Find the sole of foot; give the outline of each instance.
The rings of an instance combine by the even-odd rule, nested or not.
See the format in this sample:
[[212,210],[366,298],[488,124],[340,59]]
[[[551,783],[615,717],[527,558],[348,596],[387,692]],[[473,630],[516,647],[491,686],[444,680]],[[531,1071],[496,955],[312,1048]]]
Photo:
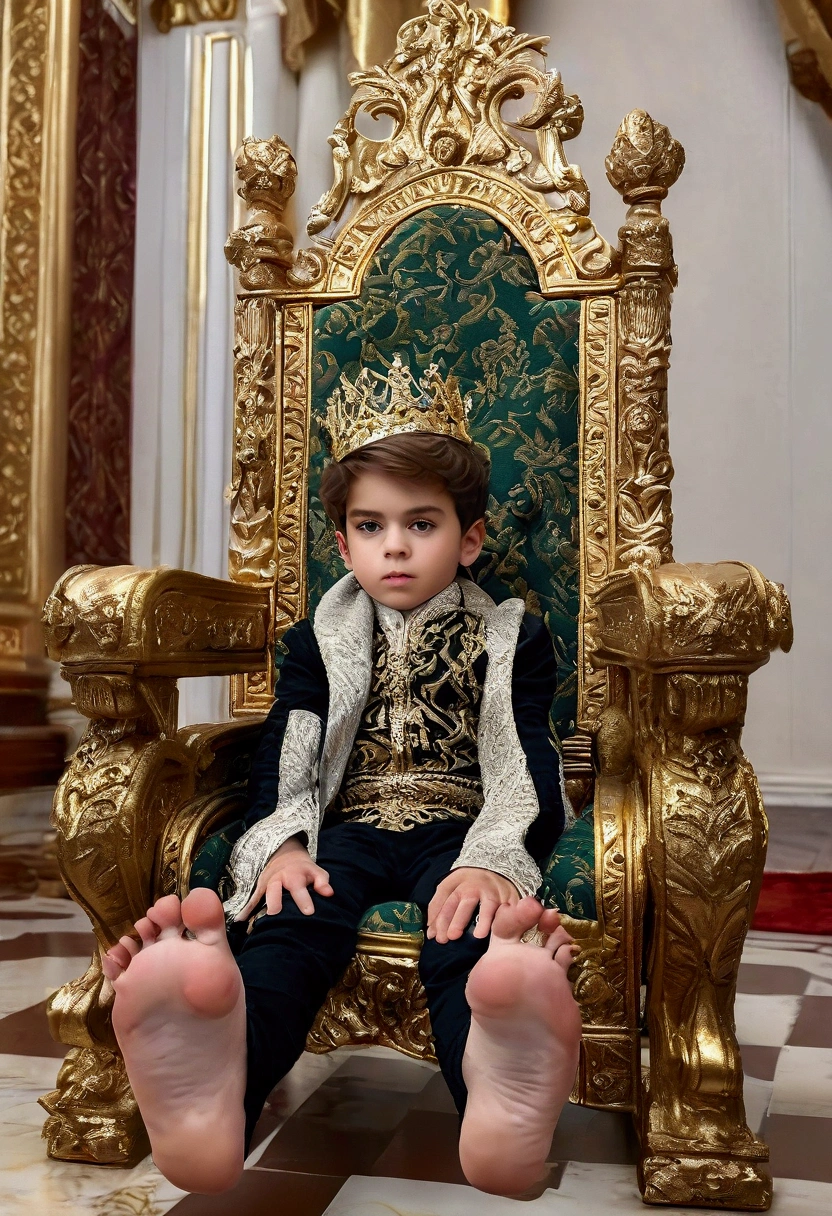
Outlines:
[[197,888],[181,902],[175,895],[161,898],[135,926],[141,941],[126,936],[103,957],[103,967],[114,988],[113,1024],[132,1088],[149,1135],[154,1163],[169,1181],[184,1190],[209,1194],[233,1188],[243,1169],[245,1115],[243,1105],[246,1077],[246,1031],[244,990],[239,970],[227,942],[222,905],[214,891]]
[[[573,1086],[579,1058],[581,1019],[566,973],[574,957],[574,946],[554,910],[544,910],[536,900],[527,898],[512,906],[501,908],[495,917],[488,951],[472,970],[465,993],[473,1016],[463,1059],[463,1073],[469,1095],[460,1136],[460,1161],[467,1180],[480,1190],[505,1196],[522,1196],[547,1176],[546,1162],[557,1120]],[[523,935],[536,926],[544,938],[540,944],[521,941]]]

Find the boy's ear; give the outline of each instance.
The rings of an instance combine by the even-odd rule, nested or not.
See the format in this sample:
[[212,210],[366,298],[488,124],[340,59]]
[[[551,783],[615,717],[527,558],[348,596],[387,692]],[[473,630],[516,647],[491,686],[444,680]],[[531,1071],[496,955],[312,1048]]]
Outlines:
[[347,541],[345,535],[336,529],[335,535],[340,555],[348,570],[352,570],[352,563],[350,557]]
[[485,538],[485,522],[483,517],[475,522],[462,536],[460,544],[460,564],[464,566],[470,566],[479,556],[482,550]]

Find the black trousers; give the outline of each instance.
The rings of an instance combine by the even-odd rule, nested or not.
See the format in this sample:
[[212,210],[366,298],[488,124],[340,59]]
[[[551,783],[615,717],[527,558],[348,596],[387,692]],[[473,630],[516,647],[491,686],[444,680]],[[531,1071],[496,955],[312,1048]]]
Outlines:
[[[396,899],[415,902],[426,916],[427,906],[458,855],[469,823],[443,821],[396,833],[364,824],[342,823],[322,828],[316,862],[329,873],[334,894],[326,898],[309,888],[316,910],[310,917],[302,914],[286,891],[281,913],[256,919],[249,934],[245,924],[229,928],[229,938],[244,981],[247,1012],[248,1069],[246,1095],[246,1150],[269,1092],[301,1056],[308,1033],[329,989],[339,980],[355,952],[359,920],[370,905]],[[471,924],[460,939],[442,944],[425,939],[418,967],[425,988],[438,1060],[460,1114],[464,1112],[467,1093],[460,1070],[471,1017],[464,991],[469,972],[488,947],[488,938],[474,939]]]

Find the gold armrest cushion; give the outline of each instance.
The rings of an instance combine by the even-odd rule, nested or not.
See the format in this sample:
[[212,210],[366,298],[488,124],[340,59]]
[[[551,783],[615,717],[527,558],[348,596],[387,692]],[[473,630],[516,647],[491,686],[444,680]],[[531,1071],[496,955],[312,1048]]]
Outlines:
[[266,665],[270,614],[270,592],[261,586],[241,585],[187,571],[162,567],[150,570],[129,566],[77,566],[64,573],[44,605],[43,624],[49,656],[75,672],[112,672],[171,677],[232,674],[263,669]]
[[616,664],[657,673],[690,672],[725,672],[748,673],[767,662],[772,649],[789,650],[793,636],[790,605],[783,587],[764,578],[754,567],[737,561],[711,564],[664,564],[651,569],[637,567],[609,576],[594,598],[595,619],[593,661],[598,666]]

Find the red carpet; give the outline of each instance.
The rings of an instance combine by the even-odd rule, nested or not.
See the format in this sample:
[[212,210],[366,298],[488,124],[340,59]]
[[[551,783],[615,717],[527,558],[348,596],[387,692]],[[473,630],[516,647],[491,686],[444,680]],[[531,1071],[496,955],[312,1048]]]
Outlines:
[[768,872],[764,872],[762,888],[752,927],[759,930],[808,934],[832,934],[832,872]]

